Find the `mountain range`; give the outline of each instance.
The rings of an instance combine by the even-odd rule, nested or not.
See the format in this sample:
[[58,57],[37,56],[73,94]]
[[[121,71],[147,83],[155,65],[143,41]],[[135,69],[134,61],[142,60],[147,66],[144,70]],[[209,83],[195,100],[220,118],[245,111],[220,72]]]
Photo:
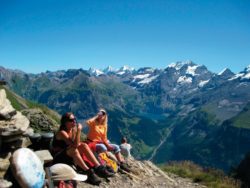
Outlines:
[[89,70],[77,69],[62,70],[53,72],[48,71],[40,74],[29,74],[16,70],[11,70],[0,67],[0,77],[6,81],[10,89],[25,98],[44,104],[60,113],[71,111],[75,113],[78,119],[82,122],[95,114],[100,107],[107,109],[109,116],[109,134],[110,140],[119,143],[122,136],[126,136],[133,145],[132,153],[138,159],[150,159],[157,163],[164,163],[170,160],[192,160],[204,166],[210,166],[220,168],[226,171],[237,165],[246,153],[250,151],[250,118],[249,114],[250,100],[250,65],[237,74],[226,68],[217,74],[210,71],[203,65],[198,65],[190,61],[172,63],[164,69],[156,69],[149,67],[135,69],[125,66],[116,70],[111,67],[101,70],[90,68]]

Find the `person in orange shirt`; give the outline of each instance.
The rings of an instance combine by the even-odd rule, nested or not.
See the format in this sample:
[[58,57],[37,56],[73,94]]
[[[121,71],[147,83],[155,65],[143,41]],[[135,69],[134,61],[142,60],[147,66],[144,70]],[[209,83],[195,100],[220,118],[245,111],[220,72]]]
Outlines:
[[89,127],[89,131],[87,135],[87,138],[90,143],[93,142],[95,143],[95,148],[94,150],[98,153],[110,151],[114,152],[115,155],[117,159],[120,164],[120,168],[126,171],[130,171],[129,167],[125,163],[125,161],[122,155],[121,156],[120,148],[118,145],[110,143],[107,137],[108,121],[108,119],[106,111],[104,109],[100,109],[96,116],[86,121],[86,122]]

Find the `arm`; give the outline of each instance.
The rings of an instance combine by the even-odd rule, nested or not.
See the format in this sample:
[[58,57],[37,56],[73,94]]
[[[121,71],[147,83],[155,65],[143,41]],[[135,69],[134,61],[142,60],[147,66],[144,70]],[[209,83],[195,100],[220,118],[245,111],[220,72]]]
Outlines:
[[73,129],[72,132],[72,136],[70,137],[68,133],[65,131],[60,131],[58,136],[59,138],[60,139],[64,141],[67,145],[71,147],[71,146],[76,147],[79,145],[80,141],[81,132],[82,126],[81,124],[77,124],[79,125]]
[[80,143],[80,139],[82,127],[83,126],[79,123],[78,123],[76,135],[74,142],[75,147],[77,147]]
[[86,123],[88,126],[92,126],[96,120],[97,116],[95,116],[92,118],[87,120]]
[[109,151],[112,151],[114,148],[111,146],[110,145],[107,138],[107,126],[105,126],[104,134],[102,140],[105,145]]
[[65,131],[61,130],[58,134],[58,139],[62,140],[69,146],[73,144],[71,137],[69,137],[68,133]]

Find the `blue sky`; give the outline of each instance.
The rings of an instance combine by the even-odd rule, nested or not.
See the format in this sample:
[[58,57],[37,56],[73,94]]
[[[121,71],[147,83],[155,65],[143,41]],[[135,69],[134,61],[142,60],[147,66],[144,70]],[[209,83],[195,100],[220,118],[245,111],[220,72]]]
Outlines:
[[198,64],[204,64],[211,71],[218,72],[227,67],[236,72],[243,70],[250,62],[250,1],[246,0],[132,0],[35,0],[0,0],[0,65],[6,68],[19,69],[29,73],[38,73],[48,70],[52,71],[73,68],[81,68],[86,69],[93,67],[102,69],[110,65],[116,68],[126,65],[136,68],[148,66],[162,69],[172,62],[190,60]]

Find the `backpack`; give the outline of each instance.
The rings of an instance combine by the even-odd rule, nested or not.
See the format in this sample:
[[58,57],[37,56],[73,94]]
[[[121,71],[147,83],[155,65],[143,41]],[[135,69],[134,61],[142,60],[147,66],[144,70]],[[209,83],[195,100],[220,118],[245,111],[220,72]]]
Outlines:
[[102,165],[106,165],[107,169],[111,169],[113,172],[117,172],[118,170],[118,164],[113,160],[108,157],[106,152],[103,152],[99,154],[99,159]]

